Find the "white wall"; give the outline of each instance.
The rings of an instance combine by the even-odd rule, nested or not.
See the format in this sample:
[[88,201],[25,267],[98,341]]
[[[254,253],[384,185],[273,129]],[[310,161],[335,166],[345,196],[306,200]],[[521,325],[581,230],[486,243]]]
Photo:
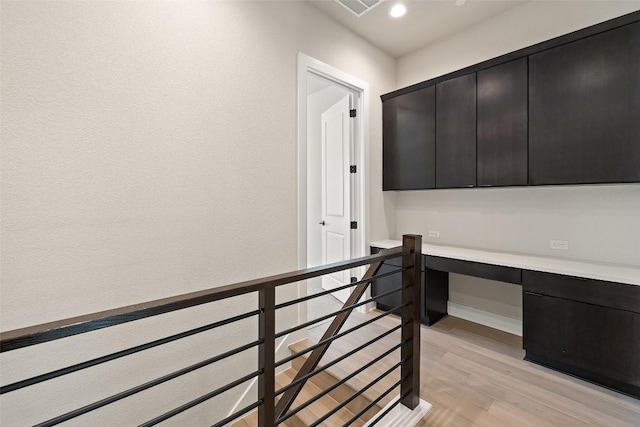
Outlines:
[[401,57],[397,61],[397,78],[398,88],[423,81],[523,48],[590,26],[640,9],[640,0],[613,0],[609,1],[587,0],[564,1],[560,0],[536,1],[527,2],[447,38]]
[[[397,217],[396,238],[403,233],[420,233],[427,242],[568,258],[635,265],[640,267],[640,184],[631,185],[567,186],[524,188],[418,191],[397,193]],[[595,2],[589,1],[535,2],[526,3],[446,39],[398,59],[398,87],[416,83],[628,13],[640,9],[640,1]],[[454,302],[516,319],[521,318],[520,287],[451,275],[450,300]],[[549,239],[569,240],[571,248],[565,252],[552,251],[549,247]],[[427,230],[440,230],[440,239],[430,239]]]
[[[296,54],[300,51],[368,82],[374,95],[395,89],[395,60],[341,27],[306,2],[191,1],[171,2],[1,2],[2,91],[1,318],[2,331],[263,276],[297,268],[296,113]],[[236,344],[256,326],[254,321],[238,326],[222,339],[214,334],[200,344],[179,344],[153,359],[140,355],[140,366],[110,364],[99,388],[84,385],[74,378],[62,383],[62,393],[44,393],[42,399],[3,398],[1,424],[31,424],[39,413],[49,414],[57,398],[77,406],[147,378],[147,367],[161,374]],[[115,426],[126,415],[137,422],[157,413],[165,398],[182,403],[220,384],[238,370],[224,366],[193,377],[198,384],[180,382],[142,396],[133,407],[117,404],[109,414]],[[371,99],[371,238],[385,238],[395,225],[394,210],[381,190],[381,120],[381,103],[375,95]],[[235,308],[251,310],[256,298],[237,304],[223,304],[147,321],[128,338],[129,324],[118,329],[109,342],[123,347],[139,333],[154,337],[226,316]],[[223,400],[203,411],[190,410],[175,418],[176,425],[196,425],[215,421],[232,407],[236,398]],[[31,351],[3,354],[2,382],[14,380],[16,370],[7,368],[9,360],[26,360]],[[63,348],[84,355],[77,344],[52,343],[42,366],[49,366]],[[294,309],[279,316],[280,326],[298,320]],[[143,414],[146,403],[155,410]],[[292,288],[283,297],[296,295]]]
[[309,95],[307,107],[307,199],[307,266],[317,266],[322,264],[322,230],[319,224],[322,219],[322,184],[321,180],[322,176],[321,165],[322,161],[321,144],[321,114],[350,93],[347,89],[332,83],[331,86]]

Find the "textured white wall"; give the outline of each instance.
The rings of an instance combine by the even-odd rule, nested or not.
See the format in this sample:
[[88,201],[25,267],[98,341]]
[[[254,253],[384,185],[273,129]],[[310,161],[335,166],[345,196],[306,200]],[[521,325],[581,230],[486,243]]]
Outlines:
[[[397,237],[406,232],[423,234],[425,241],[487,249],[636,265],[640,265],[640,184],[631,185],[569,186],[519,188],[421,191],[397,193]],[[398,87],[416,83],[640,9],[639,1],[608,1],[536,2],[526,3],[430,46],[398,59]],[[520,287],[451,275],[451,301],[510,317],[520,318]],[[549,249],[549,239],[570,240],[570,250],[560,252]],[[440,230],[440,239],[430,239],[427,230]],[[473,284],[481,290],[472,290]]]
[[[373,95],[391,91],[395,83],[395,59],[353,35],[305,2],[238,1],[39,2],[3,1],[1,12],[2,94],[1,327],[6,330],[297,269],[296,112],[296,54],[300,51],[369,82]],[[109,370],[100,391],[72,379],[63,383],[62,393],[45,393],[48,400],[26,399],[17,402],[3,398],[2,425],[29,424],[40,412],[48,414],[57,398],[77,405],[118,390],[148,374],[140,366],[166,372],[220,348],[231,348],[256,325],[237,325],[228,335],[210,337],[202,350],[180,344],[155,363],[140,355],[141,365],[123,365],[124,374]],[[377,96],[370,97],[372,239],[386,238],[395,212],[381,192],[381,106]],[[115,426],[122,415],[142,422],[145,403],[160,406],[165,398],[178,398],[180,404],[212,388],[210,377],[219,385],[235,370],[224,367],[195,377],[202,384],[171,387],[145,395],[134,409],[119,404],[109,413]],[[223,304],[148,322],[142,332],[155,336],[230,314],[231,305]],[[177,425],[193,425],[214,421],[236,401],[228,398],[204,411],[187,411],[175,419]],[[2,383],[13,379],[7,359],[26,359],[25,352],[3,355]],[[289,324],[297,318],[295,310],[281,314],[280,324]],[[83,354],[74,341],[65,345],[51,344],[53,349],[68,349]],[[112,336],[123,348],[127,342],[124,332]],[[253,301],[234,305],[249,310],[256,306]],[[292,288],[283,297],[296,295]],[[57,350],[47,356],[57,358]]]

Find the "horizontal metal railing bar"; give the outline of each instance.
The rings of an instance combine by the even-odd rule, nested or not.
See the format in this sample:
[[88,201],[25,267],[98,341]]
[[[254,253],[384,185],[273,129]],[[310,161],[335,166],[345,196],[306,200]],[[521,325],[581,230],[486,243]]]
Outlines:
[[202,396],[187,403],[171,411],[165,413],[147,422],[140,425],[140,427],[149,427],[155,425],[191,408],[206,401],[239,385],[263,373],[263,369],[261,369],[245,376]]
[[314,324],[335,316],[341,313],[352,310],[356,308],[378,300],[392,294],[400,292],[404,288],[399,288],[397,289],[380,294],[374,297],[356,304],[351,305],[334,312],[312,320],[295,326],[291,328],[282,331],[276,334],[274,338],[279,338],[286,335]]
[[[343,401],[324,416],[317,422],[321,422],[327,419],[342,408],[349,404],[359,396],[362,396],[363,393],[392,372],[400,367],[404,361],[403,359],[388,369],[382,374],[376,378],[359,391],[351,395],[350,397]],[[366,411],[360,413],[363,415]]]
[[251,317],[260,314],[260,309],[217,322],[163,338],[103,356],[44,374],[33,377],[0,387],[0,395],[45,381],[75,372],[129,355],[161,345],[180,339]]
[[380,421],[390,412],[398,405],[402,402],[402,400],[411,394],[411,390],[401,395],[396,402],[395,402],[391,405],[383,412],[379,414],[376,414],[376,419],[371,422],[368,425],[368,427],[372,427],[378,423]]
[[[380,379],[384,378],[396,369],[400,368],[408,359],[403,359],[395,365],[387,370],[385,373],[380,376]],[[354,394],[348,398],[345,404],[350,402],[363,392],[359,392]],[[390,392],[388,391],[381,395],[378,401],[388,394]],[[368,424],[371,426],[380,420],[384,415],[379,418],[375,420],[372,424]],[[390,389],[391,390],[397,387],[397,385]],[[362,412],[363,416],[366,412]],[[385,410],[385,416],[387,413]]]
[[213,425],[210,427],[221,427],[233,420],[247,413],[256,408],[264,403],[262,400],[257,400],[259,401],[253,403],[229,416]]
[[[337,388],[376,363],[396,350],[401,347],[402,344],[398,344],[385,352],[339,381],[335,383],[327,389],[322,390],[322,392],[317,394],[311,398],[292,409],[285,415],[277,420],[276,419],[276,424],[285,421],[300,411]],[[401,361],[394,368],[401,366]]]
[[334,288],[330,290],[320,292],[293,300],[278,304],[274,308],[279,309],[296,304],[326,295],[328,295],[341,290],[348,289],[354,286],[382,278],[408,270],[414,267],[409,268],[400,268],[391,272],[380,274],[373,277],[361,280],[354,282],[338,287]]
[[300,352],[295,353],[281,360],[276,362],[275,365],[277,367],[313,350],[325,344],[329,343],[346,335],[393,313],[399,310],[404,307],[413,304],[411,303],[405,303],[394,308],[360,324],[341,333],[337,334],[308,347],[304,350]]
[[325,265],[237,283],[123,307],[18,329],[0,333],[0,352],[5,352],[92,331],[199,305],[303,280],[402,256],[410,255],[412,251],[397,247],[372,255]]
[[[315,427],[319,425],[349,403],[359,396],[360,396],[367,390],[372,387],[400,366],[403,362],[402,360],[399,362],[385,371],[385,372],[373,380],[364,387],[350,396],[350,397],[342,402],[313,423],[308,427]],[[345,426],[350,425],[356,419],[363,415],[376,404],[373,403],[360,412],[358,416],[351,418]],[[400,384],[400,380],[394,387],[385,392],[382,396],[383,397],[391,390]],[[380,401],[378,397],[375,402]]]
[[[397,325],[397,326],[387,331],[375,338],[367,342],[332,360],[311,372],[305,375],[275,391],[276,396],[284,392],[300,383],[305,381],[319,373],[320,373],[338,363],[378,341],[396,331],[400,329],[403,325]],[[396,350],[404,341],[392,349]]]
[[[409,377],[403,377],[399,380],[392,386],[382,393],[382,394],[369,404],[343,425],[343,427],[349,427],[352,423],[363,415],[368,411],[380,401],[394,389],[400,385],[403,381]],[[309,427],[315,427],[315,424]]]
[[115,402],[168,381],[224,359],[261,344],[263,340],[258,340],[237,348],[189,366],[156,379],[95,402],[64,414],[40,424],[37,426],[52,426],[79,416]]

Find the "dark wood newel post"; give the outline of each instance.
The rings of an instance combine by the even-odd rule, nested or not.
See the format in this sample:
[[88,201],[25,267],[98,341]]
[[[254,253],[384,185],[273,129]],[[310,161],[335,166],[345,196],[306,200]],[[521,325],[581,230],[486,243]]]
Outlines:
[[412,303],[402,309],[402,319],[401,338],[403,343],[401,347],[401,359],[406,360],[401,366],[401,377],[405,378],[401,383],[400,395],[409,394],[400,402],[409,409],[413,409],[419,405],[420,395],[420,330],[421,284],[422,257],[421,252],[421,235],[403,235],[403,250],[411,250],[412,254],[403,256],[402,264],[404,270],[402,274],[402,304]]
[[275,424],[275,315],[275,288],[273,285],[259,291],[259,308],[262,311],[259,316],[259,339],[264,341],[259,347],[258,355],[259,367],[263,371],[258,378],[258,399],[263,401],[263,403],[258,410],[259,427],[273,427]]

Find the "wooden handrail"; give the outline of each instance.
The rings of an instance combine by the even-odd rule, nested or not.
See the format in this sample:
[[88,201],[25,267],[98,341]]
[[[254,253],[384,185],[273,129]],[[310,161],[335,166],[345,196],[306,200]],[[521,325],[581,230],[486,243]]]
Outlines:
[[411,251],[399,247],[390,250],[352,260],[342,261],[335,263],[238,283],[127,306],[86,315],[41,324],[0,333],[0,352],[9,351],[121,324],[215,301],[271,288],[360,266],[384,261],[396,257],[409,255]]

